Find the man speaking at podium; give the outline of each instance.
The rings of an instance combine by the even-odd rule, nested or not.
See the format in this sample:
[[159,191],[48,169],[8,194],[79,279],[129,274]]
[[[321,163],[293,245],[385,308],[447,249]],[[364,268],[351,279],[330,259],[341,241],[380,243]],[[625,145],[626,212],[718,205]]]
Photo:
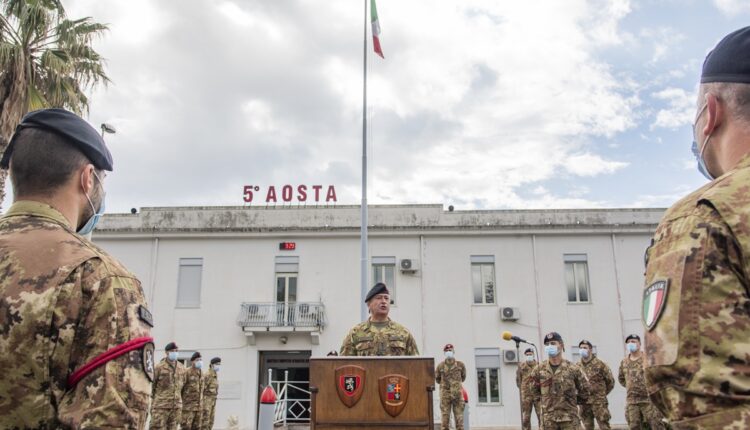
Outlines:
[[369,309],[370,316],[368,320],[353,327],[346,336],[342,344],[340,352],[340,356],[415,356],[419,354],[414,338],[407,329],[389,318],[390,304],[390,297],[388,289],[384,283],[377,283],[368,293],[365,300]]

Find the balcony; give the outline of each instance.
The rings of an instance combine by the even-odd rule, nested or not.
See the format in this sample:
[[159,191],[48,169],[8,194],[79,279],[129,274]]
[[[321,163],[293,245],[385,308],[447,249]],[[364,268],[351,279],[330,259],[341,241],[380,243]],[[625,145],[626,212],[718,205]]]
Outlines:
[[310,333],[312,344],[318,344],[319,334],[327,324],[324,303],[316,302],[304,302],[286,303],[280,302],[278,303],[242,303],[238,323],[247,337],[250,344],[255,344],[255,337],[256,333],[272,332],[277,333],[286,333],[303,332]]

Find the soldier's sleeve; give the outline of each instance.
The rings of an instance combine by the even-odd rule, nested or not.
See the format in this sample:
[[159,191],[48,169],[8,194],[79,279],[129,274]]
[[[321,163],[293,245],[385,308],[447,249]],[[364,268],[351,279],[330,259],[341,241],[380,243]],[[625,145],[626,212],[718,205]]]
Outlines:
[[612,373],[611,370],[607,364],[602,362],[603,366],[603,370],[605,379],[606,387],[606,393],[608,394],[613,390],[614,386],[614,378]]
[[407,343],[407,350],[406,355],[409,356],[417,356],[419,355],[419,351],[415,340],[411,334],[412,333],[409,333]]
[[533,398],[535,402],[540,401],[541,399],[541,392],[540,373],[539,371],[540,367],[539,365],[534,368],[529,376],[529,387]]
[[521,376],[522,370],[522,364],[519,364],[516,373],[516,384],[518,388],[521,388],[522,374]]
[[436,374],[435,372],[436,378],[436,383],[438,384],[442,384],[442,372],[443,362],[439,363],[436,369]]
[[[67,280],[80,286],[81,309],[68,364],[70,369],[80,369],[105,352],[134,339],[150,336],[150,318],[146,318],[140,308],[145,308],[145,300],[139,281],[132,277],[112,275],[107,264],[98,259],[92,259],[75,270]],[[64,425],[73,428],[140,428],[144,426],[152,391],[151,380],[153,376],[153,356],[147,357],[145,348],[140,348],[119,356],[94,369],[63,394],[58,403],[58,420]]]
[[356,356],[356,353],[352,336],[353,336],[353,329],[348,332],[343,341],[340,349],[339,356]]
[[577,366],[574,370],[574,377],[576,388],[578,393],[577,398],[577,404],[582,405],[590,402],[590,395],[589,384],[583,373]]
[[156,364],[154,374],[154,378],[152,382],[152,389],[151,394],[152,392],[152,398],[156,396],[156,390],[161,373],[161,366]]
[[618,380],[619,382],[622,386],[627,388],[626,385],[625,373],[624,366],[624,361],[621,361],[619,368],[618,376]]
[[459,362],[461,371],[461,379],[463,383],[466,379],[466,368],[464,363],[463,362]]

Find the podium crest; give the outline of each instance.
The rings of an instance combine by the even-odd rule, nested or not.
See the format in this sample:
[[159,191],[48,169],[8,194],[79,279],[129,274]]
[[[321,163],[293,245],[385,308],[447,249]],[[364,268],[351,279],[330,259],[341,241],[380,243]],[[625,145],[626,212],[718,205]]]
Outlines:
[[379,378],[379,393],[381,402],[386,412],[393,417],[398,416],[403,410],[408,400],[409,388],[409,379],[403,375],[391,374]]
[[335,370],[335,377],[338,396],[345,405],[350,408],[354,406],[360,399],[364,391],[365,379],[365,369],[359,366],[350,365],[340,367]]

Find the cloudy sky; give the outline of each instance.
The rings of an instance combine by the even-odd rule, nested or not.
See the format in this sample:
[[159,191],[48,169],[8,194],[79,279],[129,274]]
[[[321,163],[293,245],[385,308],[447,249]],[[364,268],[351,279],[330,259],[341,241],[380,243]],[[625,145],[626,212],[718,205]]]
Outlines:
[[[703,182],[689,149],[697,83],[703,58],[719,39],[750,20],[750,2],[743,0],[577,0],[555,1],[448,0],[378,0],[385,60],[371,56],[369,69],[370,167],[370,202],[388,204],[421,203],[453,204],[458,209],[617,207],[665,207]],[[93,93],[89,118],[91,124],[112,123],[118,132],[106,137],[115,158],[115,170],[107,180],[108,213],[146,206],[243,205],[243,185],[260,185],[253,204],[264,205],[268,185],[335,185],[339,204],[359,203],[361,156],[363,2],[359,0],[127,0],[66,0],[69,17],[91,16],[111,29],[95,46],[106,58],[112,84]]]

